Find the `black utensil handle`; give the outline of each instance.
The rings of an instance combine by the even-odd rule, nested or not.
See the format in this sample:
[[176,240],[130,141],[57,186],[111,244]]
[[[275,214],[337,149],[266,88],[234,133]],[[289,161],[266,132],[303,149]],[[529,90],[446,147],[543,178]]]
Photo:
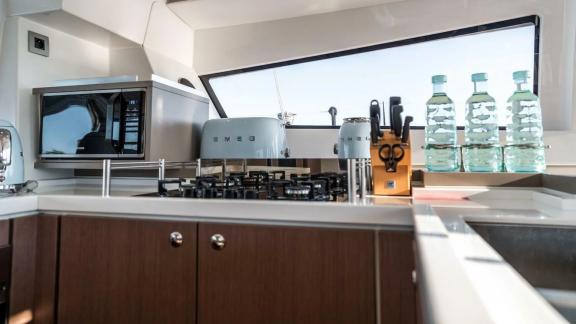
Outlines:
[[394,132],[395,122],[393,116],[393,111],[394,107],[401,104],[401,97],[395,96],[393,96],[389,98],[389,112],[390,124],[391,132]]
[[381,135],[379,124],[377,119],[375,118],[371,118],[371,140],[373,144],[377,144]]
[[393,126],[394,135],[398,138],[400,138],[402,133],[402,117],[403,107],[400,105],[394,106],[393,113],[394,114],[392,118],[394,121],[394,128]]
[[402,132],[402,137],[401,142],[405,144],[406,143],[408,142],[410,135],[410,125],[413,121],[413,117],[411,116],[406,116],[405,118],[403,127]]
[[377,143],[379,139],[382,135],[382,132],[380,131],[381,119],[381,111],[379,103],[379,101],[375,99],[371,101],[370,106],[371,131],[371,137],[372,143]]
[[370,118],[378,116],[380,120],[381,113],[380,112],[380,108],[379,101],[374,99],[374,100],[371,101],[370,106]]
[[384,103],[382,103],[382,109],[380,109],[380,103],[378,100],[374,99],[375,100],[370,101],[370,117],[374,116],[378,113],[378,126],[384,125],[386,124],[386,120],[384,112]]

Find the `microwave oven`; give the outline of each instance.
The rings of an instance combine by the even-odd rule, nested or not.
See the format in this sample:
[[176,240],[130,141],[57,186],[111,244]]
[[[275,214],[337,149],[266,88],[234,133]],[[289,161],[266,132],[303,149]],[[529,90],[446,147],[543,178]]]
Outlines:
[[199,142],[203,125],[208,118],[208,98],[193,89],[188,90],[154,81],[138,81],[132,82],[100,84],[96,85],[68,86],[34,89],[39,105],[38,152],[40,161],[100,160],[104,159],[125,160],[151,160],[165,159],[171,161],[188,161],[196,159],[199,155]]
[[146,89],[135,88],[127,89],[47,93],[42,97],[40,112],[40,158],[75,158],[79,157],[92,158],[142,158],[144,154],[144,126]]

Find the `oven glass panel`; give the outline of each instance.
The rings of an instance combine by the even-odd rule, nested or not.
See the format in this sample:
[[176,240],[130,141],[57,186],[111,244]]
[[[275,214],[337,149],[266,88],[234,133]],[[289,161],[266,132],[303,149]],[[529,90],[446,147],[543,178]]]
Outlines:
[[118,153],[114,145],[118,145],[119,135],[119,122],[114,115],[117,110],[119,115],[121,93],[117,92],[109,93],[71,94],[43,96],[42,111],[42,129],[41,154],[48,155],[72,155],[95,154],[102,155]]

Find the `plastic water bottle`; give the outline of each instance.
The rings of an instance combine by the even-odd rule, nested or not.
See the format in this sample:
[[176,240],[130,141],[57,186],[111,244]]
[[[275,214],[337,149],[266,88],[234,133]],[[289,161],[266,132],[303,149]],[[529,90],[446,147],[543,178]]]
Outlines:
[[517,88],[513,95],[509,98],[507,108],[507,119],[505,157],[505,165],[508,172],[543,172],[546,168],[544,147],[543,140],[543,132],[541,108],[538,97],[529,90],[528,80],[529,78],[528,71],[519,71],[513,73],[513,78]]
[[445,86],[447,79],[445,75],[436,75],[432,77],[433,91],[433,95],[427,103],[427,126],[425,132],[425,160],[428,171],[437,172],[452,172],[459,170],[459,153],[456,144],[457,138],[456,133],[455,110],[453,101],[446,95]]
[[487,73],[478,73],[472,75],[472,80],[474,84],[474,94],[468,99],[466,107],[465,130],[465,145],[463,151],[463,162],[465,171],[470,172],[497,172],[501,171],[502,165],[502,152],[499,142],[499,134],[497,110],[496,104],[494,98],[489,95],[487,91]]

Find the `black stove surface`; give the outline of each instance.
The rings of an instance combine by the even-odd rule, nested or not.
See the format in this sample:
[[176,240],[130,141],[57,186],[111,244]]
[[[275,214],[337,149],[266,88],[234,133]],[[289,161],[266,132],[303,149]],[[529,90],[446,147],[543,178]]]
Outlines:
[[[314,201],[343,201],[346,196],[346,174],[336,173],[324,173],[308,175],[288,175],[283,171],[266,172],[262,171],[251,171],[247,173],[240,172],[227,175],[224,180],[211,176],[204,176],[188,181],[181,179],[162,180],[158,182],[158,192],[140,196],[172,197],[208,199],[273,200]],[[178,189],[172,190],[166,190],[166,184],[178,184]]]

